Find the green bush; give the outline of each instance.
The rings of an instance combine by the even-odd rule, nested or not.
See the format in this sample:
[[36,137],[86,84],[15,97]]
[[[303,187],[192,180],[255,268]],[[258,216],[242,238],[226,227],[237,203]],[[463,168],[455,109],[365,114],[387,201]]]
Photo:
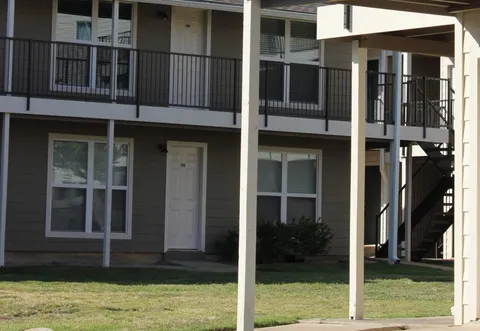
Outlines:
[[[267,221],[259,222],[257,226],[257,262],[258,264],[275,262],[284,261],[292,262],[301,260],[305,257],[319,255],[328,253],[329,248],[333,235],[329,227],[325,223],[307,218],[303,217],[298,220],[293,220],[292,223],[287,224],[276,221]],[[234,230],[230,230],[223,240],[216,242],[215,246],[222,259],[226,261],[234,261],[238,260],[238,231]]]

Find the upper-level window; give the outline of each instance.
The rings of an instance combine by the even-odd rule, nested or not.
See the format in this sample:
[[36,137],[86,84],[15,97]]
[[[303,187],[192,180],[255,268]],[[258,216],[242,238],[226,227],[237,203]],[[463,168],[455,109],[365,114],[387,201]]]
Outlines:
[[260,47],[261,59],[260,86],[260,96],[262,100],[267,99],[274,102],[297,102],[319,104],[320,72],[319,68],[320,60],[320,45],[316,37],[316,27],[314,23],[266,18],[261,19],[261,36]]
[[[119,6],[118,17],[113,17],[113,2],[101,0],[55,0],[57,9],[54,21],[54,30],[55,40],[60,43],[56,44],[55,86],[70,86],[88,88],[109,88],[111,83],[112,60],[114,57],[116,63],[117,89],[122,90],[128,90],[131,85],[130,78],[131,56],[129,48],[134,47],[133,32],[134,8],[132,3],[120,2]],[[113,29],[113,19],[118,26],[115,46],[121,47],[114,55],[111,50]],[[76,45],[70,43],[80,43],[83,45]]]

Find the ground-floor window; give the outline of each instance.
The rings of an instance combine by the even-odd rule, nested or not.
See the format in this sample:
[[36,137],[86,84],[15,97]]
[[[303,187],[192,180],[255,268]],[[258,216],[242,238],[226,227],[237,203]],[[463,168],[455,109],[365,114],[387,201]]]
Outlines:
[[290,152],[277,149],[260,149],[258,160],[258,182],[257,217],[259,221],[264,220],[280,220],[283,222],[290,222],[294,219],[299,219],[302,217],[313,219],[320,217],[321,199],[320,191],[321,185],[321,151],[294,151]]
[[[104,214],[106,182],[105,178],[107,157],[105,138],[50,134],[49,143],[49,165],[48,174],[46,235],[54,237],[90,238],[102,238],[104,229]],[[130,209],[132,180],[132,159],[133,141],[128,139],[116,139],[114,146],[112,200],[112,217],[111,226],[112,238],[127,239],[131,237],[131,213]]]

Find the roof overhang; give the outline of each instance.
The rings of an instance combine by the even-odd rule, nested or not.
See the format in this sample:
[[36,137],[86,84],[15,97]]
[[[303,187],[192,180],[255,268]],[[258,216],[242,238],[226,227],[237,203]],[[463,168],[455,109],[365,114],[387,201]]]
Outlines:
[[[372,49],[380,49],[428,55],[453,57],[454,53],[454,44],[453,44],[455,17],[429,14],[353,6],[348,10],[350,18],[346,19],[346,5],[318,6],[317,13],[317,38],[321,40],[331,40],[347,42],[354,40],[360,40],[360,47]],[[345,24],[348,19],[349,25]]]
[[457,13],[471,10],[480,9],[480,0],[262,0],[262,8],[270,7],[290,5],[312,3],[316,3],[320,6],[325,5],[342,4],[376,8],[422,13],[442,15],[453,15]]

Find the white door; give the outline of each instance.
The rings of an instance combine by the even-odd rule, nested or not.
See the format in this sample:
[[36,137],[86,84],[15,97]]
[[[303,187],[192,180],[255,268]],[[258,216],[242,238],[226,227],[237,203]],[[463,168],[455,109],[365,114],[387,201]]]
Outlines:
[[200,107],[204,107],[203,103],[204,97],[204,78],[205,68],[207,64],[204,56],[205,52],[205,24],[206,18],[204,10],[192,8],[172,7],[171,48],[172,54],[171,58],[170,93],[170,104],[179,106]]
[[200,226],[199,225],[200,182],[199,173],[199,149],[188,147],[173,147],[168,150],[169,158],[169,163],[167,173],[169,185],[168,192],[169,202],[167,206],[168,210],[166,222],[168,222],[166,238],[168,249],[181,249],[190,250],[199,249]]

